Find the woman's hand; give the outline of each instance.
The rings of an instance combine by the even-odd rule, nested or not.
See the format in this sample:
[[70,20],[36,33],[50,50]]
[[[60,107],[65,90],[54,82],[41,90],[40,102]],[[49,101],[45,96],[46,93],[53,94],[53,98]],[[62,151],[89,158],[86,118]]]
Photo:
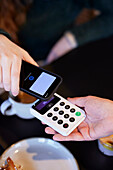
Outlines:
[[32,64],[37,65],[37,64],[32,58],[25,50],[21,48],[17,45],[8,39],[8,38],[1,34],[0,37],[0,88],[4,88],[7,91],[11,91],[14,96],[18,95],[19,91],[19,87],[20,73],[22,60],[24,60]]
[[97,138],[108,136],[112,134],[113,134],[113,101],[107,99],[103,99],[98,97],[92,96],[87,96],[87,97],[69,98],[68,99],[70,102],[81,107],[84,107],[86,114],[86,119],[73,131],[70,135],[65,137],[61,135],[56,132],[51,128],[50,127],[46,127],[45,132],[49,134],[54,134],[53,139],[59,141],[68,141],[72,140],[75,141],[92,140],[99,139]]

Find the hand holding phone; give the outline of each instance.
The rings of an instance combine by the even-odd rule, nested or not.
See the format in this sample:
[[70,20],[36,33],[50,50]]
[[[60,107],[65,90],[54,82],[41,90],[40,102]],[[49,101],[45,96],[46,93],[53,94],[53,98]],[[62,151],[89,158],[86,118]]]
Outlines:
[[41,68],[33,65],[24,61],[22,61],[22,64],[20,76],[20,90],[21,90],[35,97],[39,98],[43,100],[48,100],[53,94],[55,92],[62,81],[62,78],[58,75]]

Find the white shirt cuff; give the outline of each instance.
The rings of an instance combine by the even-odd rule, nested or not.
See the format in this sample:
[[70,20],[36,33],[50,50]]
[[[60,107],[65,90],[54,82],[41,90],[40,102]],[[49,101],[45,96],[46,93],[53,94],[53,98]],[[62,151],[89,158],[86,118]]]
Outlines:
[[77,41],[74,35],[70,32],[66,32],[64,35],[64,36],[68,42],[69,44],[72,48],[76,48],[78,45]]

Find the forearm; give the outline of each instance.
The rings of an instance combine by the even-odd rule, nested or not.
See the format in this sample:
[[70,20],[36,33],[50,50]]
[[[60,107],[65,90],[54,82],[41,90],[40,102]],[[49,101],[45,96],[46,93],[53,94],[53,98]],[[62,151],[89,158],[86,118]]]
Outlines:
[[96,1],[98,0],[93,0],[91,4],[91,1],[89,0],[88,1],[86,4],[87,4],[82,11],[78,17],[78,21],[77,18],[74,25],[70,30],[70,32],[72,32],[75,36],[77,40],[78,44],[78,45],[82,45],[86,43],[110,36],[113,34],[113,1],[111,0],[105,1],[107,0],[102,0]]
[[101,15],[103,16],[99,16],[92,20],[88,22],[81,25],[75,26],[70,30],[75,36],[77,40],[78,44],[78,45],[82,45],[86,43],[98,40],[102,38],[105,38],[113,34],[113,22],[111,22],[113,19],[113,14],[112,16],[110,15]]

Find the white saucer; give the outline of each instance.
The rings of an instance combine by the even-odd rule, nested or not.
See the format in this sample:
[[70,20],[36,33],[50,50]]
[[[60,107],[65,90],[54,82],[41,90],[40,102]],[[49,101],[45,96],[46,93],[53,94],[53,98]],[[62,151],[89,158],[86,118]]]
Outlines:
[[44,138],[29,138],[31,139],[22,140],[10,146],[2,155],[0,161],[0,166],[4,163],[9,155],[16,165],[22,165],[20,166],[24,169],[22,170],[79,170],[79,168],[76,160],[73,156],[68,149],[58,142],[56,142],[50,139]]

